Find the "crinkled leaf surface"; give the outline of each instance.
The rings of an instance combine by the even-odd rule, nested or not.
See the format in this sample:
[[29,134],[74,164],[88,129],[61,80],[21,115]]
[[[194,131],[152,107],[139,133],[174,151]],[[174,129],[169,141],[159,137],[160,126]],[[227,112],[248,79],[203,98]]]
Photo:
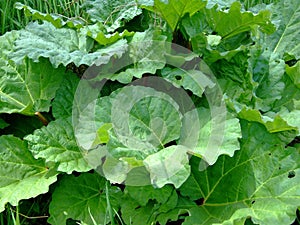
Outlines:
[[82,153],[77,145],[70,117],[65,119],[60,119],[50,122],[47,126],[35,131],[32,135],[28,135],[28,136],[24,138],[28,141],[29,149],[33,154],[35,158],[42,158],[46,160],[46,162],[53,162],[58,164],[58,171],[69,173],[71,173],[74,171],[81,172],[88,171],[92,169],[91,167],[85,160]]
[[13,50],[14,43],[15,41],[19,36],[20,31],[13,31],[9,32],[6,32],[4,35],[0,36],[0,58],[1,62],[3,60],[7,62],[9,56]]
[[203,198],[203,204],[189,210],[190,215],[183,224],[243,224],[246,218],[250,217],[255,224],[284,224],[288,225],[292,223],[295,217],[295,211],[299,205],[299,175],[300,169],[299,153],[293,148],[285,148],[285,144],[280,137],[280,133],[273,134],[269,134],[263,126],[257,123],[250,123],[243,120],[243,138],[241,141],[241,150],[235,153],[233,158],[226,156],[220,157],[217,163],[203,171],[198,171],[200,160],[192,160],[192,175],[180,189],[182,195],[189,196],[190,199],[195,200]]
[[[151,10],[155,12],[155,13],[159,12],[161,15],[167,22],[173,31],[176,29],[178,23],[182,17],[186,14],[192,15],[199,10],[205,7],[206,3],[200,0],[171,0],[167,1],[163,0],[155,0],[154,2],[154,6],[149,8],[149,4],[144,3],[146,8]],[[141,4],[143,4],[143,1],[140,1]]]
[[0,212],[2,212],[6,203],[8,202],[14,206],[16,206],[20,200],[35,197],[40,194],[48,192],[49,186],[56,181],[56,176],[47,177],[48,170],[43,160],[38,160],[34,159],[32,155],[28,149],[26,145],[21,139],[11,136],[1,136],[0,139],[0,186]]
[[142,10],[137,7],[136,1],[132,0],[88,0],[84,2],[83,6],[86,10],[86,12],[90,15],[91,19],[95,22],[97,21],[103,23],[106,27],[107,31],[111,32],[124,25],[124,22],[128,21],[132,19],[136,16],[141,14]]
[[51,14],[45,13],[43,13],[19,2],[16,2],[15,7],[16,9],[20,10],[24,10],[25,15],[30,17],[35,20],[42,20],[47,21],[53,24],[55,27],[60,28],[66,26],[72,28],[80,28],[84,25],[84,21],[79,19],[80,18],[67,18],[64,16],[59,14],[49,13]]
[[52,67],[48,60],[41,58],[39,63],[35,63],[27,58],[23,60],[21,65],[16,65],[11,61],[8,63],[0,63],[0,102],[1,104],[0,113],[21,113],[27,115],[34,115],[35,112],[44,111],[49,111],[50,103],[54,97],[56,91],[59,87],[65,73],[65,68],[60,68],[56,69]]
[[92,65],[95,63],[99,65],[108,63],[111,57],[117,56],[120,57],[127,47],[127,43],[125,39],[120,40],[112,45],[108,47],[100,49],[94,52],[89,52],[93,46],[93,43],[86,37],[85,32],[81,33],[71,29],[64,28],[56,29],[51,23],[45,22],[42,24],[32,23],[27,26],[25,30],[22,30],[19,39],[15,42],[16,46],[14,52],[11,54],[11,58],[19,64],[26,55],[35,62],[38,62],[40,57],[48,58],[55,68],[62,64],[65,66],[73,62],[76,66],[80,66],[81,64]]
[[[105,179],[96,173],[92,174],[84,173],[77,177],[73,175],[63,177],[59,185],[54,191],[50,205],[50,217],[48,222],[53,225],[59,225],[66,224],[66,220],[70,218],[81,221],[87,224],[93,224],[93,219],[98,224],[107,224],[110,220],[108,211],[108,207],[111,207],[112,212],[118,211],[121,194],[119,188],[110,186]],[[107,203],[109,198],[110,206]]]

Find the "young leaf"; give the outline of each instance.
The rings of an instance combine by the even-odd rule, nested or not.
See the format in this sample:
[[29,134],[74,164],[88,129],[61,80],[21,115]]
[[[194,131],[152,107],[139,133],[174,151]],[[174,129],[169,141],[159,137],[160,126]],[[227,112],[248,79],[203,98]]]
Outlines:
[[213,167],[209,167],[204,171],[199,171],[199,160],[191,160],[192,170],[192,175],[180,189],[182,195],[187,196],[192,200],[203,199],[203,204],[189,210],[189,215],[183,224],[198,224],[200,220],[206,222],[201,224],[237,224],[238,221],[243,222],[250,216],[254,224],[276,224],[278,223],[288,225],[292,223],[294,219],[294,213],[300,203],[298,198],[299,192],[299,171],[300,173],[299,155],[295,148],[289,148],[285,149],[285,144],[281,139],[279,133],[273,134],[269,134],[263,126],[257,123],[249,123],[243,120],[243,138],[241,142],[241,150],[236,153],[233,158],[226,156],[222,156]]
[[[119,210],[120,198],[122,195],[119,188],[110,186],[104,178],[95,173],[93,174],[85,173],[77,177],[72,175],[63,177],[59,185],[54,191],[50,205],[50,217],[47,221],[53,225],[59,225],[66,224],[67,219],[71,218],[75,220],[79,220],[87,224],[93,224],[93,218],[96,224],[106,224],[110,222],[110,218],[108,212],[110,209],[113,213]],[[110,205],[106,204],[109,200]]]
[[23,199],[28,199],[36,196],[40,194],[48,192],[49,186],[56,181],[56,176],[47,177],[48,170],[43,160],[38,160],[34,159],[27,147],[25,143],[21,139],[8,135],[10,136],[1,136],[0,139],[0,175],[1,179],[0,184],[0,213],[5,209],[4,206],[8,202],[14,206],[18,205],[18,202]]
[[29,135],[24,139],[28,141],[28,145],[30,150],[33,154],[35,158],[42,158],[46,160],[46,162],[53,162],[58,164],[58,171],[65,172],[70,174],[74,171],[82,172],[92,170],[91,166],[86,162],[81,151],[77,145],[73,130],[73,129],[70,117],[65,119],[60,119],[50,122],[47,126],[35,131],[32,135]]

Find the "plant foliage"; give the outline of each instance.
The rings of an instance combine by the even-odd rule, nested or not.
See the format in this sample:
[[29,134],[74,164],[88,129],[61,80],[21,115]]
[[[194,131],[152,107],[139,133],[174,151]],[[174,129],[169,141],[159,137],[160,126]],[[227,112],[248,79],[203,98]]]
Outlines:
[[62,15],[42,12],[20,3],[16,4],[16,8],[35,21],[28,24],[24,29],[8,32],[0,37],[0,212],[4,211],[8,205],[21,207],[27,202],[34,201],[45,193],[51,197],[46,208],[48,223],[58,225],[69,224],[76,221],[81,224],[204,224],[270,224],[291,225],[296,218],[296,212],[300,204],[300,143],[300,41],[300,2],[296,0],[284,0],[266,4],[247,4],[243,1],[183,0],[146,0],[130,1],[87,0],[80,6],[88,20],[68,18]]

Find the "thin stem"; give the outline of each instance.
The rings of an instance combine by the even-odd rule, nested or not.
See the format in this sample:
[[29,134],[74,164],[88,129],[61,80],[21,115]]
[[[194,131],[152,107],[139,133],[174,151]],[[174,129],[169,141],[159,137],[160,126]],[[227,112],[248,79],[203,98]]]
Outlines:
[[47,119],[39,112],[36,112],[35,114],[43,124],[45,126],[47,126],[49,123]]

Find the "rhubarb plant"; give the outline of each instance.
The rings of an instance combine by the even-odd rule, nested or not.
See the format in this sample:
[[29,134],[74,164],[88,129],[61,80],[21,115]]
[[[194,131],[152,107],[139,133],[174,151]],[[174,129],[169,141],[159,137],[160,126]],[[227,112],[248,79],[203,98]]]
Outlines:
[[45,209],[28,216],[33,224],[42,224],[40,217],[34,217],[39,213],[47,215],[47,224],[59,225],[68,224],[181,224],[185,225],[200,224],[282,224],[291,225],[297,218],[297,211],[300,206],[300,140],[300,29],[300,2],[296,0],[284,0],[266,4],[255,4],[251,7],[245,6],[244,1],[182,0],[121,0],[86,0],[82,5],[87,21],[42,12],[20,3],[15,6],[33,20],[24,29],[5,33],[0,40],[0,213],[11,207],[17,207],[19,213],[26,214],[28,204],[43,204],[40,199],[47,198]]

